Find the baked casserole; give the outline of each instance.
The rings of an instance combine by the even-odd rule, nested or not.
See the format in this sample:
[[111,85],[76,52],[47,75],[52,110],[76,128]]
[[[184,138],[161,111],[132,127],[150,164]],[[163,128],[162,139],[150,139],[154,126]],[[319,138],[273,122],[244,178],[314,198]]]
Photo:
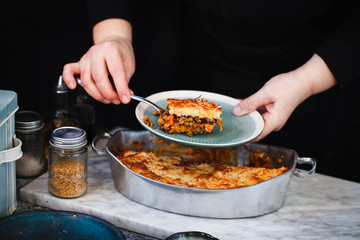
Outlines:
[[[275,168],[238,166],[228,163],[224,157],[216,157],[216,155],[220,156],[224,156],[224,152],[220,152],[212,157],[204,157],[187,159],[177,155],[170,156],[144,151],[137,152],[133,150],[127,150],[116,156],[124,165],[134,172],[142,175],[150,179],[161,182],[175,185],[195,188],[214,189],[224,189],[244,187],[254,185],[279,175],[289,170],[285,167]],[[227,151],[225,149],[221,151]]]

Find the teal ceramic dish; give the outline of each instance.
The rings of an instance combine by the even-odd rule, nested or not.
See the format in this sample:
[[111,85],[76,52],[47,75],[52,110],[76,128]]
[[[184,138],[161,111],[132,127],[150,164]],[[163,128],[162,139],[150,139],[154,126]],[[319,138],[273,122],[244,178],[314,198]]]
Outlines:
[[[157,93],[146,98],[163,108],[167,110],[167,98],[174,98],[183,99],[200,97],[221,105],[223,113],[221,117],[224,123],[222,132],[217,124],[212,132],[204,134],[196,134],[192,137],[188,136],[185,134],[169,134],[159,129],[159,125],[157,122],[159,116],[154,115],[154,108],[144,103],[139,103],[135,111],[136,116],[141,125],[147,130],[159,137],[167,139],[171,141],[196,147],[219,148],[230,147],[243,144],[251,141],[260,135],[264,127],[264,123],[260,114],[256,111],[244,116],[239,117],[232,114],[232,110],[235,105],[239,103],[239,100],[219,94],[201,91],[177,90]],[[143,123],[143,118],[147,115],[154,125],[154,129]]]
[[125,240],[125,237],[119,229],[107,222],[99,218],[84,214],[74,212],[58,211],[33,211],[31,212],[24,212],[11,215],[0,219],[0,239],[4,240],[23,239],[96,239],[119,240]]

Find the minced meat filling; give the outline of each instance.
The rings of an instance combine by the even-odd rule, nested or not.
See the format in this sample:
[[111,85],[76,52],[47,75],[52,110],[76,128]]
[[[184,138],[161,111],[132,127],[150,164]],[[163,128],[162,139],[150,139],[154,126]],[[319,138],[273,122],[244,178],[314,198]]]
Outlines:
[[161,113],[159,118],[158,123],[160,125],[160,129],[165,131],[168,133],[185,133],[189,136],[193,136],[193,134],[208,132],[212,132],[213,128],[217,123],[220,127],[220,132],[222,129],[223,123],[221,119],[212,119],[196,117],[188,116],[187,117],[183,116],[178,116],[174,114],[169,114],[169,110],[167,110]]

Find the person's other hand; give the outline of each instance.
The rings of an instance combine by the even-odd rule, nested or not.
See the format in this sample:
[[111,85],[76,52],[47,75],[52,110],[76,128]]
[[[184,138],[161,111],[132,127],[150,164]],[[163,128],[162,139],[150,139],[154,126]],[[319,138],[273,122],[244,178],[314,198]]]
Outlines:
[[258,91],[249,97],[239,102],[233,109],[233,114],[239,116],[247,114],[255,110],[259,111],[263,118],[265,123],[263,131],[260,136],[252,141],[256,142],[262,139],[273,131],[279,131],[285,124],[292,113],[298,105],[311,95],[324,91],[336,84],[335,78],[333,76],[323,60],[319,56],[315,54],[308,62],[296,70],[286,73],[280,74],[272,78]]
[[[120,19],[109,19],[95,25],[93,32],[95,44],[83,56],[79,62],[71,63],[65,65],[63,71],[63,77],[64,81],[70,89],[76,88],[77,83],[74,75],[80,75],[81,82],[87,93],[95,99],[104,103],[111,103],[116,104],[125,103],[129,103],[132,92],[128,86],[131,77],[135,70],[135,59],[131,40],[131,27],[129,23]],[[109,79],[109,74],[111,75],[115,89]]]
[[233,110],[233,114],[239,116],[247,114],[257,109],[264,119],[264,129],[260,136],[253,141],[256,142],[267,136],[270,132],[279,130],[283,127],[293,111],[310,93],[307,85],[302,86],[295,81],[294,80],[295,77],[293,72],[278,75],[269,80],[261,89],[249,97],[240,101],[240,102]]

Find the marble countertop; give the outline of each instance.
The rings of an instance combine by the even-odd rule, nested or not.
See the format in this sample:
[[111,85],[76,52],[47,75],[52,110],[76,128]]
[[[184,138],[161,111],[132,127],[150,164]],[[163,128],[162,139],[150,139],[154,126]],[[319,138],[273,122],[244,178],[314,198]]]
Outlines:
[[[17,199],[17,206],[13,214],[22,213],[22,212],[41,211],[50,211],[53,210],[46,207],[40,206],[36,204],[29,202],[25,202],[19,199]],[[125,229],[119,228],[122,232],[127,240],[157,240],[157,238],[150,237],[145,235],[130,231]],[[34,180],[34,178],[18,178],[16,179],[17,193],[18,193],[20,189]]]
[[90,150],[88,165],[89,186],[87,194],[77,199],[60,199],[49,194],[47,187],[47,173],[41,176],[20,189],[19,197],[22,201],[31,203],[47,208],[59,210],[75,211],[90,214],[104,219],[120,228],[156,238],[162,239],[176,232],[191,231],[203,231],[223,240],[246,239],[318,239],[322,238],[331,239],[360,239],[360,184],[319,174],[315,174],[308,179],[301,179],[293,176],[286,195],[284,206],[276,212],[254,218],[226,219],[215,219],[186,216],[157,210],[134,202],[126,198],[115,189],[112,178],[110,167],[106,156],[98,156]]

